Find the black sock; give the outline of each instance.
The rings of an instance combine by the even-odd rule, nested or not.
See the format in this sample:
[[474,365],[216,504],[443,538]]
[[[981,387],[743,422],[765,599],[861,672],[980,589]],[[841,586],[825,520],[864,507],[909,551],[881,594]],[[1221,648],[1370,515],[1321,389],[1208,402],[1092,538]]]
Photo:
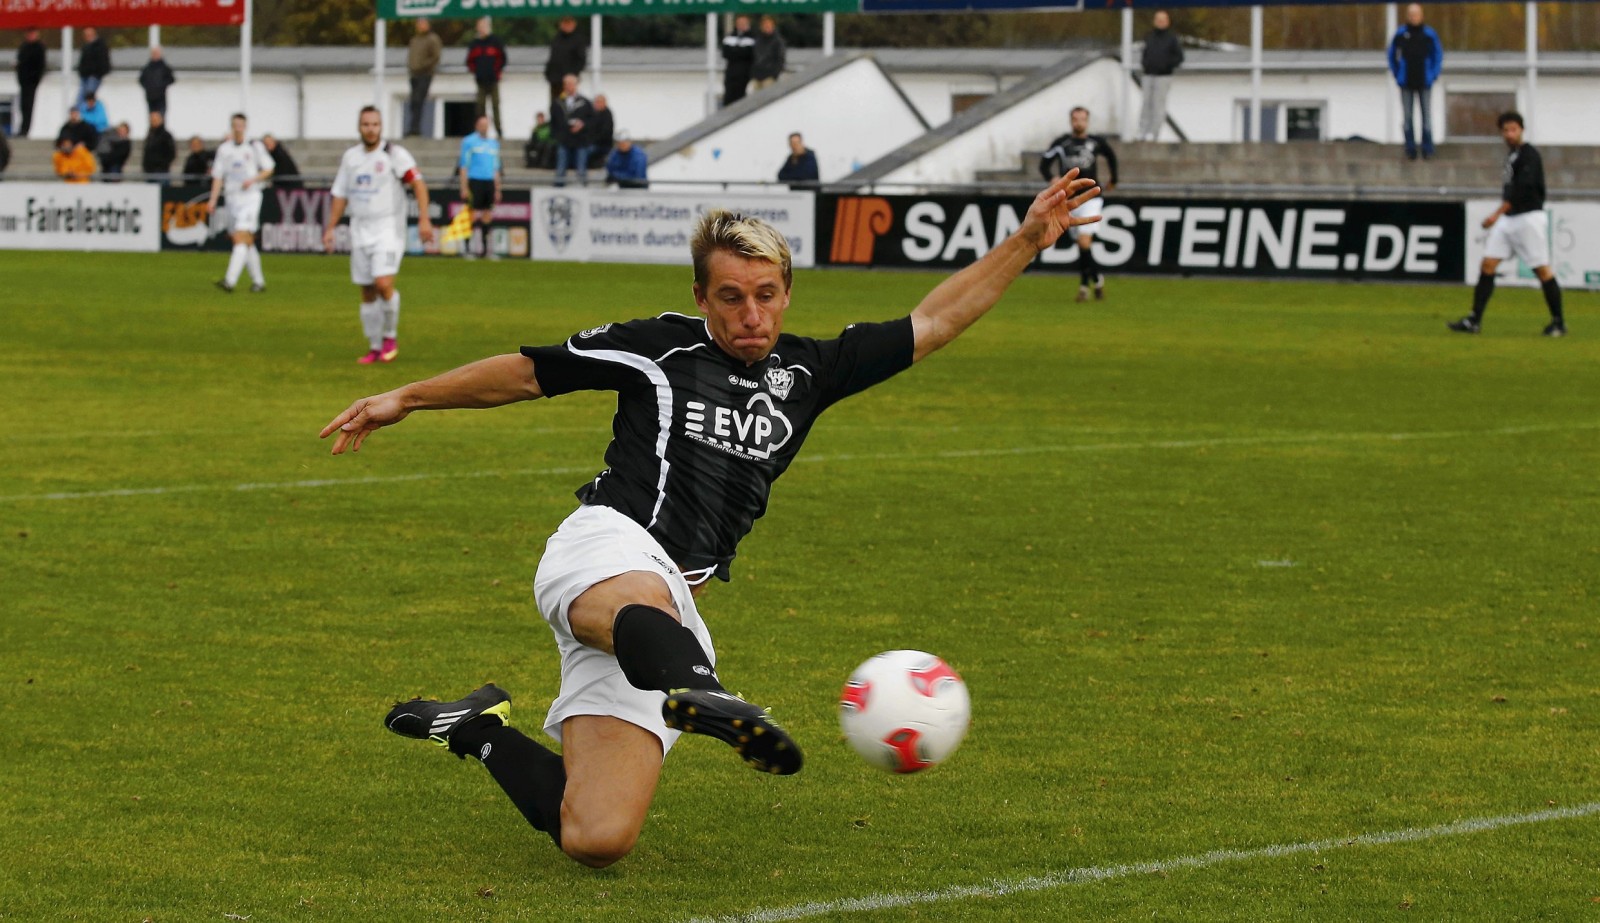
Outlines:
[[1475,322],[1481,321],[1485,310],[1495,287],[1495,276],[1490,273],[1481,273],[1474,290],[1472,317]]
[[566,779],[564,764],[560,756],[513,728],[504,725],[495,717],[483,716],[468,721],[450,735],[450,751],[479,759],[532,826],[547,833],[559,848],[561,844],[560,813]]
[[1562,291],[1556,278],[1552,275],[1550,279],[1544,280],[1541,284],[1545,300],[1553,321],[1557,323],[1564,323],[1562,299]]
[[1079,256],[1081,279],[1081,284],[1087,286],[1093,284],[1098,276],[1098,268],[1091,248],[1079,247]]
[[723,690],[711,664],[694,633],[662,610],[649,606],[636,604],[623,607],[616,617],[613,627],[613,647],[620,666],[629,682],[636,688],[666,692],[685,688]]

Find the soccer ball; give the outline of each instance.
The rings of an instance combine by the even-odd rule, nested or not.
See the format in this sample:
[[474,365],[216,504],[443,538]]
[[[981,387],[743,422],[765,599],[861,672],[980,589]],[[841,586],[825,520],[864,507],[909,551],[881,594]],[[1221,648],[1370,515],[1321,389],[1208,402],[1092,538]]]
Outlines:
[[871,766],[888,771],[911,774],[933,766],[949,758],[966,734],[970,716],[970,702],[967,687],[958,674],[939,657],[921,651],[899,650],[877,654],[854,670],[843,690],[840,702],[840,724],[849,743]]

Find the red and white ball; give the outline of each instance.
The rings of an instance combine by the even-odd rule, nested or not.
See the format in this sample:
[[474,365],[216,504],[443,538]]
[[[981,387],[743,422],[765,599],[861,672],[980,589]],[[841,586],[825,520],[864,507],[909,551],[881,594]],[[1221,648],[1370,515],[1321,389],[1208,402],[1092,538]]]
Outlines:
[[959,675],[939,657],[921,651],[899,650],[878,654],[857,667],[845,685],[840,700],[840,725],[849,743],[871,766],[888,771],[912,774],[947,760],[964,738],[970,721],[970,701],[967,687]]

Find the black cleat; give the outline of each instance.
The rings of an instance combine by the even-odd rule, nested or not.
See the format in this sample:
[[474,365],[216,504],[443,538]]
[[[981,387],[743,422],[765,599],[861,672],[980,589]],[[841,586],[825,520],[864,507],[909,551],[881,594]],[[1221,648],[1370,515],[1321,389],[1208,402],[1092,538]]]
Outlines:
[[231,294],[234,292],[234,286],[230,285],[224,280],[217,280],[212,284],[217,288],[226,293]]
[[266,288],[264,284],[252,284],[249,289],[249,293],[261,293],[265,292]]
[[1075,300],[1078,303],[1086,302],[1089,298],[1090,292],[1088,285],[1080,285],[1077,292]]
[[762,772],[785,775],[798,772],[803,764],[801,752],[790,736],[762,709],[724,691],[692,689],[669,692],[662,709],[663,719],[668,727],[688,733],[702,734],[719,739],[733,746],[747,764]]
[[385,719],[385,726],[392,731],[403,736],[430,741],[440,746],[448,747],[450,734],[465,722],[480,715],[493,715],[503,724],[510,724],[510,696],[490,682],[460,700],[445,703],[417,698],[409,701],[396,703]]
[[1563,322],[1559,321],[1553,321],[1543,329],[1542,334],[1543,336],[1552,338],[1563,337],[1567,335],[1567,330]]
[[1480,323],[1470,316],[1465,316],[1458,320],[1447,324],[1448,329],[1456,332],[1474,334],[1480,333],[1481,329]]
[[1105,284],[1103,278],[1097,278],[1093,290],[1093,296],[1095,301],[1103,301],[1105,297]]

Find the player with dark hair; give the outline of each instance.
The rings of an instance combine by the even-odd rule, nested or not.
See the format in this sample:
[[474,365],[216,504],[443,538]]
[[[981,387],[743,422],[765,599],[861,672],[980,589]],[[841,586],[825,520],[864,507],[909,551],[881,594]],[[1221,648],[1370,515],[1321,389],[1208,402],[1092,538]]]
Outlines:
[[[1054,140],[1041,157],[1040,174],[1048,182],[1076,168],[1079,177],[1096,180],[1097,159],[1106,158],[1110,181],[1102,186],[1105,192],[1113,190],[1117,183],[1118,171],[1115,153],[1105,137],[1088,134],[1090,112],[1082,106],[1071,109],[1070,117],[1071,132]],[[1080,284],[1076,300],[1081,303],[1087,300],[1092,286],[1094,298],[1102,301],[1104,297],[1104,278],[1095,261],[1092,247],[1097,230],[1096,223],[1086,223],[1078,233]],[[1073,217],[1099,219],[1103,206],[1102,199],[1094,198],[1083,204],[1081,214],[1076,212]]]
[[1520,113],[1512,111],[1501,114],[1497,121],[1501,135],[1509,149],[1503,169],[1502,203],[1482,224],[1489,232],[1474,294],[1472,313],[1447,325],[1452,331],[1479,334],[1484,313],[1494,291],[1496,272],[1501,261],[1515,255],[1532,268],[1541,285],[1552,320],[1542,331],[1546,337],[1564,337],[1567,333],[1564,319],[1561,288],[1550,266],[1550,250],[1547,232],[1548,217],[1544,209],[1546,190],[1541,156],[1533,146],[1523,140],[1524,122]]
[[212,187],[206,208],[209,213],[215,211],[219,198],[224,196],[229,212],[233,248],[224,278],[213,283],[222,291],[232,293],[242,271],[248,269],[252,282],[250,292],[263,292],[265,287],[260,255],[254,238],[259,229],[264,183],[272,177],[275,168],[273,159],[260,141],[247,139],[248,120],[243,113],[234,113],[230,121],[230,133],[217,148],[211,166]]
[[400,145],[384,141],[381,112],[370,104],[359,111],[357,128],[362,142],[344,152],[331,191],[332,200],[323,238],[324,248],[331,253],[336,247],[336,229],[348,206],[351,218],[349,229],[351,280],[361,288],[360,319],[370,350],[356,361],[362,364],[387,363],[398,355],[397,334],[400,294],[393,286],[405,251],[406,223],[405,187],[409,186],[416,198],[419,212],[418,228],[421,241],[431,241],[435,233],[429,215],[429,199],[426,184],[411,153]]
[[560,649],[562,682],[543,729],[563,745],[560,756],[509,726],[510,696],[490,683],[457,702],[403,701],[387,714],[387,728],[480,760],[529,822],[546,833],[573,859],[595,868],[610,865],[631,851],[645,821],[666,754],[684,730],[724,740],[758,771],[789,775],[801,769],[801,750],[765,711],[725,691],[716,672],[714,648],[696,602],[712,576],[727,580],[737,544],[765,511],[772,482],[789,466],[818,416],[835,403],[891,377],[952,341],[993,307],[1013,280],[1070,228],[1096,220],[1072,215],[1099,192],[1072,170],[1037,195],[1016,233],[933,289],[907,317],[849,326],[835,339],[819,340],[781,332],[792,283],[789,247],[781,232],[759,220],[716,209],[702,216],[691,241],[697,316],[674,313],[587,329],[559,345],[526,347],[355,402],[321,430],[336,454],[358,449],[373,432],[417,410],[493,406],[584,390],[616,390],[618,403],[604,470],[577,492],[582,504],[548,540],[535,577],[535,597]]

